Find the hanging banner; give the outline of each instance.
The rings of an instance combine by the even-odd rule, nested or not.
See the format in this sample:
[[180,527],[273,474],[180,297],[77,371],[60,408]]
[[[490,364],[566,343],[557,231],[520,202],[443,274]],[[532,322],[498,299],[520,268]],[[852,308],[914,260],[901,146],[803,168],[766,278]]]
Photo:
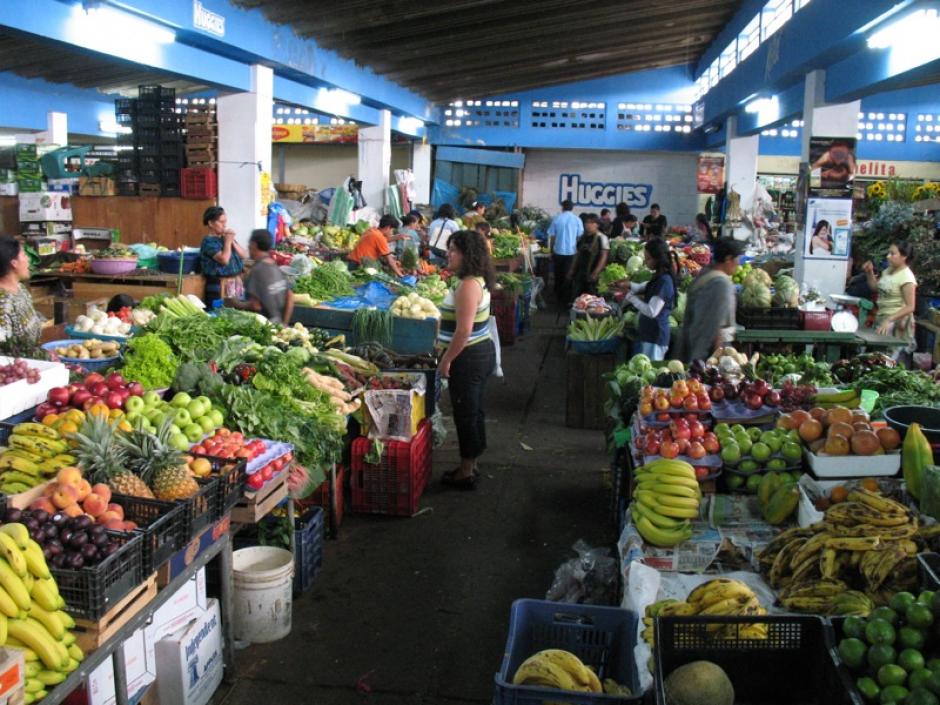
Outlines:
[[838,137],[814,137],[810,137],[810,169],[809,192],[810,196],[819,197],[844,198],[851,197],[853,182],[857,172],[856,151],[856,138]]
[[846,260],[851,252],[852,199],[810,198],[807,202],[804,235],[804,259],[815,259]]
[[272,130],[272,142],[277,143],[341,143],[354,144],[358,142],[359,125],[273,125]]
[[711,194],[716,195],[720,193],[724,187],[724,155],[699,155],[697,163],[697,174],[696,178],[697,188],[697,192],[701,194]]

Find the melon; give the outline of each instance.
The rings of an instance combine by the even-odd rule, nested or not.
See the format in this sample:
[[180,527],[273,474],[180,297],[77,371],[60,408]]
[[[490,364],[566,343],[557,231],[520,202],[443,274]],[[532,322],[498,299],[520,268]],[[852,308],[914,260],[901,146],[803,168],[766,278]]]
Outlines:
[[758,268],[753,268],[747,275],[744,280],[743,285],[746,287],[752,285],[761,284],[767,287],[771,286],[773,282],[769,274],[765,270]]
[[741,303],[744,308],[753,309],[766,309],[771,307],[771,294],[769,288],[762,284],[754,284],[749,286],[746,285],[741,294]]
[[729,678],[722,668],[712,662],[704,661],[695,661],[679,667],[672,671],[664,682],[664,687],[667,705],[734,705],[734,688]]

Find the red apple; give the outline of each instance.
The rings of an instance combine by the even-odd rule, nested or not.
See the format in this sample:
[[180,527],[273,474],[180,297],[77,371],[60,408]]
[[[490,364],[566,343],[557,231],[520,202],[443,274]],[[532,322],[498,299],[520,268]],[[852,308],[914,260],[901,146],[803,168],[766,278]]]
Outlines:
[[669,421],[671,417],[668,411],[659,413],[656,417],[657,421],[663,422],[665,421]]
[[718,402],[723,401],[725,397],[723,388],[718,385],[712,386],[709,392],[709,396],[712,402]]
[[47,400],[53,404],[64,405],[68,404],[70,396],[69,391],[67,387],[55,387],[50,389],[47,396]]
[[103,397],[107,395],[110,389],[106,383],[102,382],[97,382],[89,387],[88,386],[89,391],[96,397]]
[[91,396],[83,403],[82,408],[84,411],[88,411],[93,405],[98,404],[105,403],[102,397],[95,396]]
[[260,472],[257,472],[247,477],[246,483],[251,490],[257,490],[261,488],[264,484],[264,480]]
[[697,420],[689,423],[690,437],[692,439],[701,439],[704,437],[705,431],[704,427],[701,422],[701,421]]
[[122,395],[117,391],[110,391],[104,398],[106,405],[111,409],[120,409],[122,405],[123,401]]
[[754,392],[762,397],[770,391],[770,387],[764,379],[756,379],[751,386]]
[[127,386],[127,390],[131,396],[144,396],[144,389],[142,385],[138,382],[130,382]]
[[717,438],[712,434],[706,434],[702,441],[702,444],[708,454],[716,454],[720,452],[720,443]]
[[676,440],[682,439],[687,440],[691,438],[691,430],[689,425],[680,426],[674,423],[674,424],[670,426],[672,437]]
[[774,407],[778,406],[781,402],[781,396],[779,392],[775,390],[771,390],[764,398],[764,403],[770,406]]
[[113,372],[106,377],[106,383],[111,390],[118,390],[125,386],[125,380],[121,374],[117,372]]
[[653,439],[648,439],[644,451],[646,456],[654,456],[660,454],[661,444],[657,440]]
[[693,420],[698,420],[699,418],[698,414],[694,413],[686,413],[684,417],[684,419],[688,422],[695,421]]
[[696,479],[700,482],[711,474],[711,468],[704,466],[695,466],[694,469]]
[[86,389],[80,388],[71,396],[71,404],[77,408],[82,408],[86,401],[93,395]]
[[689,410],[695,410],[699,408],[697,396],[691,395],[686,397],[683,403],[684,409]]
[[695,441],[690,444],[687,454],[689,457],[695,460],[703,458],[707,453],[705,447],[699,442]]
[[708,395],[703,393],[697,396],[698,404],[700,410],[710,410],[712,405]]
[[36,407],[35,418],[40,421],[46,416],[52,413],[55,413],[57,408],[55,405],[50,402],[43,402]]
[[676,458],[679,454],[679,448],[677,444],[673,442],[666,442],[668,443],[663,443],[660,449],[660,454],[665,458],[669,459]]
[[89,389],[95,384],[104,382],[104,378],[101,374],[97,373],[91,373],[87,375],[84,381],[84,386]]
[[690,446],[690,441],[687,439],[680,439],[675,442],[679,450],[679,454],[687,454]]
[[745,400],[747,407],[752,410],[756,410],[760,409],[763,405],[763,400],[759,394],[753,393],[747,396]]

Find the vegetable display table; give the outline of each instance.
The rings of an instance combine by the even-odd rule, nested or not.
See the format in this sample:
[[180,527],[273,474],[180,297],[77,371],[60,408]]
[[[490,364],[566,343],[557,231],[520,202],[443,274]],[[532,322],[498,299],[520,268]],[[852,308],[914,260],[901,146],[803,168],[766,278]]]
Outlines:
[[746,345],[750,354],[755,346],[772,343],[780,344],[803,345],[805,352],[812,352],[814,346],[821,346],[824,350],[823,356],[826,360],[833,361],[842,358],[841,347],[876,348],[886,348],[891,349],[904,346],[905,342],[891,336],[880,335],[871,329],[860,329],[854,333],[829,331],[740,329],[735,334],[736,342]]
[[[439,323],[438,319],[411,319],[395,317],[394,322],[391,350],[401,355],[414,355],[432,352],[438,335]],[[330,308],[326,306],[309,307],[296,305],[290,324],[300,322],[303,326],[320,328],[335,334],[345,334],[347,345],[354,346],[358,344],[352,332],[352,321],[355,311]]]
[[202,299],[205,292],[205,280],[201,275],[195,274],[185,275],[181,278],[174,274],[163,273],[151,270],[140,270],[140,274],[134,272],[122,275],[100,275],[91,273],[41,272],[35,276],[45,278],[50,277],[57,278],[62,289],[71,291],[73,301],[84,314],[86,302],[102,299],[109,299],[118,294],[128,294],[138,301],[147,296],[157,294],[193,294]]

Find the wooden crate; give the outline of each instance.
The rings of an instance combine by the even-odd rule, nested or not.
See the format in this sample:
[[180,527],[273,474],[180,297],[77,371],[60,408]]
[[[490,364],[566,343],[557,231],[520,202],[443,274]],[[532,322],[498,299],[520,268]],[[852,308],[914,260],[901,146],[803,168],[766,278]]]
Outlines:
[[605,426],[604,404],[606,397],[606,383],[603,376],[614,370],[617,364],[617,354],[590,355],[568,352],[566,362],[566,426],[576,428],[603,430]]
[[[436,343],[439,326],[438,319],[417,319],[395,318],[391,350],[402,355],[414,355],[432,352]],[[336,335],[341,334],[345,335],[347,345],[354,346],[358,343],[352,333],[352,319],[355,311],[349,310],[333,309],[326,306],[309,307],[305,306],[295,306],[291,323],[301,322],[304,326],[324,329]]]
[[74,631],[77,645],[87,654],[99,648],[110,639],[132,618],[152,600],[157,596],[157,572],[149,576],[146,580],[112,607],[106,614],[99,619],[94,621],[80,618],[75,620],[76,624]]
[[138,192],[140,196],[160,196],[161,192],[161,185],[158,183],[148,183],[142,182],[138,184]]
[[289,470],[283,469],[280,474],[267,483],[257,492],[246,492],[244,498],[233,507],[231,517],[232,523],[247,524],[257,523],[266,516],[282,501],[287,498],[288,494],[287,478]]
[[202,143],[215,141],[217,132],[214,125],[194,125],[186,127],[186,142],[190,144],[198,142]]
[[207,126],[214,128],[216,127],[216,115],[215,111],[195,112],[190,111],[184,114],[183,122],[186,127]]

